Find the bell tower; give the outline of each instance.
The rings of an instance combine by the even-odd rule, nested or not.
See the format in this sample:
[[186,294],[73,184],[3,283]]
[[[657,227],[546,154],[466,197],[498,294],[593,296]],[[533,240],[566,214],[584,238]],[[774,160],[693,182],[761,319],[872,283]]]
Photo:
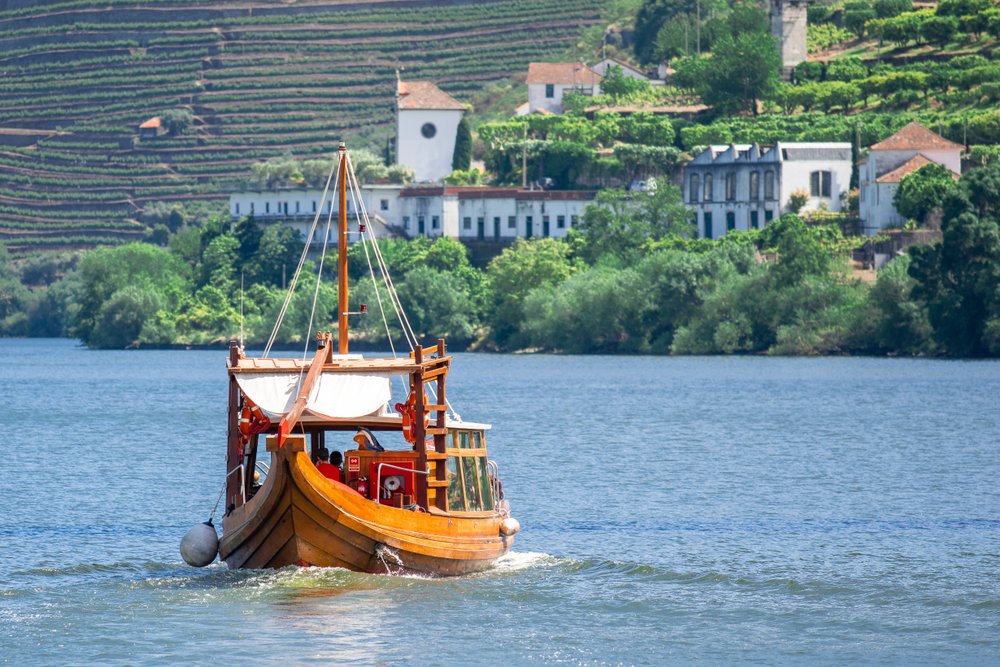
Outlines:
[[770,0],[770,16],[771,30],[778,43],[782,64],[782,75],[786,80],[790,78],[795,66],[806,59],[807,0]]

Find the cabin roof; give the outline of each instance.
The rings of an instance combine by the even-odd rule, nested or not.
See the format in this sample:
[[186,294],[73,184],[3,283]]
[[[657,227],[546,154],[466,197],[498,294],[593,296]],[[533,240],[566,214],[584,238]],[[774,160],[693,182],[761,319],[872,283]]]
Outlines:
[[601,75],[593,71],[581,62],[543,63],[529,63],[527,78],[528,85],[545,84],[576,85],[591,85],[595,83],[599,83],[602,79]]
[[923,150],[963,150],[964,146],[946,139],[928,129],[915,121],[908,124],[900,130],[886,139],[870,147],[870,151]]

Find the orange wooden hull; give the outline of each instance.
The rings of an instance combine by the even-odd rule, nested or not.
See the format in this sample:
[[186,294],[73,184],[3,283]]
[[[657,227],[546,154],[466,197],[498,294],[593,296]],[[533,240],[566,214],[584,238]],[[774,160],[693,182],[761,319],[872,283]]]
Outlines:
[[282,448],[273,453],[271,467],[264,484],[250,500],[223,519],[223,535],[220,541],[220,557],[232,568],[277,568],[295,564],[328,567],[341,567],[360,572],[416,572],[440,575],[459,575],[487,569],[510,549],[513,539],[500,533],[502,516],[491,514],[464,516],[421,513],[378,504],[363,498],[348,487],[328,480],[314,466],[306,453]]

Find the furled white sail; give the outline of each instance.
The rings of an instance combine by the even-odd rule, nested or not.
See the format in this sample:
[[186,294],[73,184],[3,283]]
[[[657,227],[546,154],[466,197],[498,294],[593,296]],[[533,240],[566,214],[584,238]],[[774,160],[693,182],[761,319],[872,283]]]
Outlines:
[[[348,419],[383,414],[391,397],[390,374],[358,374],[333,372],[321,374],[309,395],[306,409],[320,416],[332,419]],[[292,373],[239,373],[236,378],[243,393],[271,417],[280,417],[291,409],[306,374]]]

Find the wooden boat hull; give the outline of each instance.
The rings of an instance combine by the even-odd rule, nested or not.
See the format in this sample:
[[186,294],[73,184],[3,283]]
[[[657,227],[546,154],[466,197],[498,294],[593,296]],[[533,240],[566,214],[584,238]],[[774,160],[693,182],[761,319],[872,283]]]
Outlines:
[[365,499],[347,486],[327,479],[315,467],[306,453],[286,447],[273,452],[270,470],[263,485],[252,498],[225,517],[219,555],[232,568],[278,568],[293,564],[330,567],[342,567],[356,571],[380,573],[417,572],[438,575],[459,575],[487,569],[510,549],[514,537],[500,534],[502,516],[490,513],[475,517],[421,513],[378,504]]

